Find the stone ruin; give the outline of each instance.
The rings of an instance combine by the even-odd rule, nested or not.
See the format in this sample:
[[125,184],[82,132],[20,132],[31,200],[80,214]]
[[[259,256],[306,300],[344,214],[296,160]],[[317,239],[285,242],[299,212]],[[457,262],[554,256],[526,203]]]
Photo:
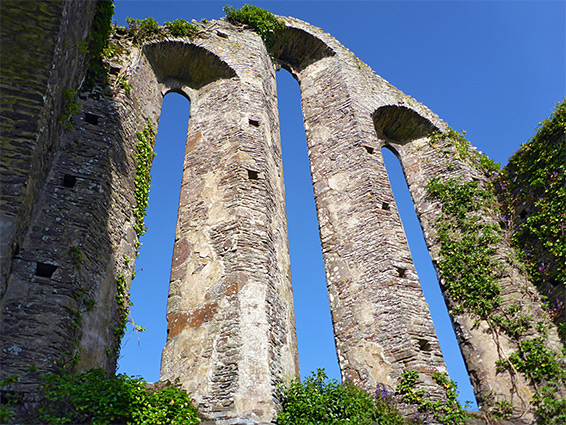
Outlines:
[[[342,376],[370,390],[381,384],[394,388],[403,370],[414,369],[423,377],[419,385],[435,397],[442,397],[430,376],[446,369],[434,327],[421,289],[380,151],[388,147],[400,160],[433,262],[439,260],[439,241],[434,235],[441,208],[427,197],[425,184],[437,175],[484,181],[488,178],[471,163],[435,148],[428,140],[431,131],[448,132],[448,126],[431,111],[378,76],[329,34],[295,18],[281,18],[286,24],[270,54],[258,34],[221,20],[197,23],[200,33],[195,39],[163,37],[138,43],[118,34],[111,36],[118,53],[110,59],[109,84],[80,89],[86,70],[85,58],[75,41],[87,38],[97,3],[75,0],[46,2],[3,1],[2,15],[2,110],[1,263],[2,377],[19,374],[21,391],[32,391],[40,373],[52,371],[58,362],[75,360],[77,372],[97,366],[114,372],[123,307],[117,300],[119,281],[128,291],[139,238],[135,230],[137,133],[152,126],[157,131],[163,97],[173,91],[190,99],[191,107],[167,310],[168,329],[161,367],[162,380],[178,378],[212,424],[268,424],[275,420],[277,404],[274,394],[279,379],[287,380],[299,373],[287,231],[275,74],[280,66],[289,71],[299,83],[337,353]],[[463,313],[451,317],[480,408],[493,393],[513,401],[517,415],[532,421],[532,384],[522,377],[496,373],[496,360],[514,349],[511,341],[499,334],[497,345],[485,322]],[[502,260],[502,304],[535,302],[521,294],[520,287],[536,292],[516,264]],[[66,126],[64,91],[76,87],[80,107]],[[497,255],[502,259],[512,248],[503,240]]]

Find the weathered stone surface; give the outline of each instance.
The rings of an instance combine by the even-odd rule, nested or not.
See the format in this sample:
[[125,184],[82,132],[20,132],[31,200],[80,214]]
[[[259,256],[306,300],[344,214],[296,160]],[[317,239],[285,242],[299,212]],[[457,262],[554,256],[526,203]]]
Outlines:
[[[3,52],[22,51],[21,55],[2,62],[2,168],[1,172],[2,264],[2,376],[20,374],[24,391],[37,383],[38,376],[28,370],[33,365],[43,374],[66,362],[81,370],[96,367],[114,370],[121,322],[117,280],[129,290],[138,240],[134,226],[137,134],[151,123],[156,130],[164,95],[173,90],[191,99],[191,106],[167,311],[168,335],[162,358],[162,379],[178,378],[195,399],[208,424],[268,424],[276,420],[276,383],[299,373],[287,236],[275,80],[275,67],[284,66],[300,81],[303,111],[336,344],[342,376],[372,391],[378,383],[395,388],[401,373],[409,368],[421,372],[421,385],[434,398],[443,398],[431,375],[445,371],[443,358],[417,277],[381,155],[383,146],[394,151],[401,161],[433,261],[438,261],[440,245],[435,236],[440,207],[426,197],[426,182],[438,175],[485,181],[486,177],[469,163],[428,144],[428,132],[448,128],[434,113],[385,82],[328,34],[302,21],[284,17],[287,27],[273,48],[275,66],[259,36],[221,20],[199,24],[199,36],[194,39],[163,37],[138,43],[122,33],[111,38],[117,55],[109,59],[109,83],[79,91],[80,112],[73,116],[71,129],[60,123],[63,89],[78,88],[86,70],[77,46],[67,40],[85,39],[94,11],[92,2],[4,2],[2,17]],[[495,361],[513,351],[515,342],[489,331],[488,323],[463,314],[452,318],[480,405],[493,392],[511,399],[512,378],[496,372]],[[495,259],[505,268],[501,282],[503,307],[517,302],[535,308],[539,295],[510,257],[510,245],[503,239]],[[534,388],[517,375],[514,397],[529,401]],[[25,36],[7,18],[27,16],[31,26]],[[532,420],[532,406],[514,399],[517,416]],[[561,346],[556,333],[550,332],[551,345]],[[496,215],[485,220],[497,223]]]

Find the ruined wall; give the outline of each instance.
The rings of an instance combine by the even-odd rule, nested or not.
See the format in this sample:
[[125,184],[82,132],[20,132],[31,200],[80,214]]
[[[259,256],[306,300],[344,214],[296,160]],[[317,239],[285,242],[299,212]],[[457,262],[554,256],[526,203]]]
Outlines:
[[[140,39],[121,29],[111,39],[107,81],[78,91],[79,112],[61,122],[63,88],[78,87],[86,71],[75,39],[84,39],[94,12],[93,2],[14,3],[2,17],[2,34],[13,51],[45,51],[36,65],[23,53],[21,63],[11,57],[2,78],[2,179],[2,224],[10,238],[3,239],[2,322],[2,376],[20,374],[23,384],[36,385],[39,375],[66,364],[78,371],[98,366],[112,371],[128,313],[127,301],[142,224],[139,217],[139,142],[151,143],[157,130],[163,97],[172,90],[189,98],[191,106],[167,311],[168,333],[162,359],[162,379],[179,378],[210,423],[267,424],[276,418],[276,382],[299,373],[286,224],[275,80],[276,66],[286,67],[299,82],[337,352],[342,376],[372,390],[380,383],[394,389],[403,370],[419,370],[420,384],[434,399],[442,396],[431,375],[446,370],[432,321],[418,281],[381,154],[383,146],[394,151],[401,162],[433,261],[440,261],[439,219],[442,209],[427,193],[427,183],[438,176],[488,184],[488,176],[473,162],[459,156],[453,145],[437,146],[430,138],[431,131],[448,132],[448,126],[429,110],[379,77],[330,35],[297,19],[283,18],[286,24],[269,53],[259,35],[220,20],[197,24],[198,36],[178,38],[163,33]],[[508,358],[519,342],[493,331],[492,322],[465,311],[451,316],[480,405],[494,394],[515,403],[515,416],[531,421],[533,384],[520,375],[500,374],[495,361]],[[540,304],[539,296],[513,258],[508,239],[502,238],[493,259],[500,265],[501,308],[519,303],[527,313]],[[23,15],[47,21],[26,46],[15,27],[3,24],[6,17]],[[29,63],[42,70],[37,84],[29,84],[17,70]],[[549,346],[560,348],[556,330],[549,330]],[[454,298],[442,282],[449,309],[454,307]],[[497,224],[500,217],[494,212],[485,216],[486,223]],[[532,328],[527,338],[539,336]]]
[[2,3],[2,66],[1,83],[2,103],[1,114],[2,144],[1,148],[0,187],[1,204],[0,217],[2,237],[0,243],[0,282],[2,333],[2,355],[1,368],[3,376],[15,373],[25,376],[33,365],[45,370],[59,356],[72,328],[73,315],[70,310],[69,291],[58,291],[55,285],[47,285],[42,275],[54,274],[57,281],[67,280],[57,269],[60,262],[64,262],[68,245],[61,249],[50,244],[57,231],[47,222],[37,222],[35,218],[42,216],[42,209],[49,208],[46,197],[53,194],[54,186],[48,193],[44,192],[43,186],[61,149],[65,123],[60,120],[65,106],[63,91],[77,89],[86,72],[84,55],[79,48],[79,42],[87,37],[96,6],[96,2],[64,1],[43,2],[21,1]]

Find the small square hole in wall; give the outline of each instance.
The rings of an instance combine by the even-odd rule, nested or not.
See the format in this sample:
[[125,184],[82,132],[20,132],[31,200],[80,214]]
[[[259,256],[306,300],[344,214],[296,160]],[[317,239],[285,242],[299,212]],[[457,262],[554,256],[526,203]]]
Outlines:
[[255,127],[259,127],[260,123],[259,120],[257,120],[249,119],[249,123],[250,125]]
[[431,351],[431,347],[429,342],[428,340],[419,338],[417,341],[420,350],[423,351],[427,352]]
[[374,148],[369,146],[363,146],[364,148],[367,152],[367,153],[372,154],[374,153]]
[[57,268],[57,266],[49,264],[43,263],[38,262],[37,265],[35,275],[39,277],[51,278],[53,274]]
[[402,278],[406,277],[406,269],[398,267],[397,268],[398,276]]
[[99,116],[87,112],[86,114],[85,112],[84,118],[87,123],[94,125],[98,125],[99,117]]
[[252,180],[258,180],[259,178],[259,172],[251,170],[247,170],[248,174],[248,178]]
[[63,178],[63,186],[66,187],[72,188],[75,186],[76,182],[76,177],[68,174],[65,174]]
[[382,205],[382,209],[388,211],[390,211],[390,207],[389,203],[385,202],[383,202]]

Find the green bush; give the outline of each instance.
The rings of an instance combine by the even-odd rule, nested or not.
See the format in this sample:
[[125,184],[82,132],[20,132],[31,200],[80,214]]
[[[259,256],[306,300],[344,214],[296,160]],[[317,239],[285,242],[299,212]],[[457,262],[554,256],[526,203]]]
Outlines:
[[370,425],[375,421],[380,421],[380,423],[393,425],[406,423],[387,397],[380,397],[377,401],[369,394],[351,383],[340,384],[337,380],[329,380],[323,369],[318,369],[316,373],[313,373],[302,382],[297,378],[291,382],[290,387],[280,387],[279,398],[283,409],[277,416],[277,425],[310,425],[314,424],[337,425],[349,424]]
[[261,36],[268,48],[274,44],[274,39],[277,32],[283,30],[285,27],[285,23],[279,19],[268,10],[251,5],[245,4],[242,8],[236,9],[229,5],[225,6],[223,9],[226,15],[226,19],[230,22],[236,24],[241,24],[246,25]]
[[193,425],[200,423],[196,408],[192,405],[189,395],[178,386],[170,383],[160,383],[151,389],[143,379],[120,375],[111,375],[100,369],[93,369],[79,375],[67,374],[53,374],[46,376],[42,387],[43,398],[37,419],[39,423],[52,424],[171,424]]
[[127,33],[133,37],[134,41],[139,42],[147,38],[150,38],[159,34],[160,30],[158,22],[152,17],[148,17],[143,19],[135,19],[129,17],[125,19],[128,24],[128,28]]
[[199,29],[194,25],[190,23],[183,19],[177,19],[173,22],[165,21],[165,27],[167,28],[171,35],[176,36],[186,36],[191,38],[195,36]]

